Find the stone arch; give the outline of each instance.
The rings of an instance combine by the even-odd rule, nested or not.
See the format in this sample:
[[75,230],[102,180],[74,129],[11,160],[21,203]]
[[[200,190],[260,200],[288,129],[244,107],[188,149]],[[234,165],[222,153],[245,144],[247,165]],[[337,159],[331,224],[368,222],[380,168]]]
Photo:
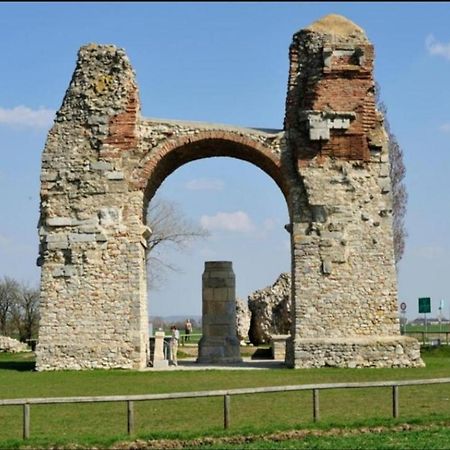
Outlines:
[[289,179],[284,172],[280,156],[280,152],[260,142],[252,136],[251,130],[245,130],[248,135],[243,135],[244,131],[239,132],[227,130],[215,130],[211,131],[200,131],[194,135],[183,135],[167,140],[161,145],[148,150],[134,169],[131,176],[133,187],[143,193],[143,207],[142,224],[145,228],[147,216],[147,209],[154,195],[164,180],[180,167],[191,162],[214,157],[226,157],[246,161],[267,175],[267,183],[274,182],[277,186],[285,200],[285,204],[289,217],[291,216],[289,207],[290,201]]
[[213,157],[231,157],[249,162],[263,171],[274,181],[281,191],[289,206],[289,188],[285,174],[284,176],[280,155],[271,148],[252,138],[232,131],[214,130],[216,131],[200,131],[193,136],[185,135],[166,141],[161,145],[148,151],[131,174],[131,179],[134,187],[144,192],[144,202],[147,203],[167,176],[183,165],[196,160]]
[[247,160],[266,172],[278,185],[286,198],[290,219],[292,266],[292,330],[285,357],[288,367],[413,367],[422,365],[418,341],[400,335],[392,233],[392,203],[388,142],[381,113],[375,109],[373,70],[374,48],[361,28],[342,16],[329,15],[294,34],[291,46],[284,130],[258,130],[210,124],[141,118],[136,76],[124,51],[113,46],[90,44],[80,49],[76,69],[46,143],[42,159],[39,264],[41,268],[41,318],[37,356],[37,370],[101,368],[142,368],[147,364],[148,340],[145,265],[146,228],[142,207],[169,173],[188,161],[209,156],[229,156]]

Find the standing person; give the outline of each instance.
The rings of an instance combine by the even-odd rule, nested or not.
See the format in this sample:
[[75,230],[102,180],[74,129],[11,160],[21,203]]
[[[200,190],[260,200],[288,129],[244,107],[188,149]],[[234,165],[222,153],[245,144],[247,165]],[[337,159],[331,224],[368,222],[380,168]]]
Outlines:
[[177,355],[179,336],[179,331],[175,325],[174,324],[171,328],[172,335],[171,336],[170,343],[170,347],[171,361],[174,366],[177,366]]
[[190,335],[192,331],[192,325],[190,321],[190,319],[187,319],[185,323],[185,342],[190,341]]

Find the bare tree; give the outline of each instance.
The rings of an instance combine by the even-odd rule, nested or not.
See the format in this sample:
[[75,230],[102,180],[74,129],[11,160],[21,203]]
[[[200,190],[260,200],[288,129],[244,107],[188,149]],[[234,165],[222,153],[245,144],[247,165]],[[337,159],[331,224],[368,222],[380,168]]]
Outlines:
[[0,282],[0,334],[16,338],[22,341],[37,337],[39,320],[39,290],[28,286],[13,279],[5,276]]
[[164,251],[171,247],[179,251],[186,251],[192,242],[198,239],[203,239],[210,235],[208,231],[186,218],[177,204],[161,198],[155,198],[150,203],[147,218],[147,222],[152,231],[151,235],[148,240],[147,259],[151,288],[157,288],[162,284],[167,271],[178,271],[179,269],[164,256]]
[[6,276],[0,282],[0,335],[5,335],[9,334],[9,322],[13,307],[17,300],[19,293],[20,288],[19,283],[15,280]]
[[20,288],[19,293],[13,306],[11,314],[14,327],[19,336],[19,340],[24,342],[29,339],[36,338],[38,333],[39,321],[39,305],[40,293],[38,289],[27,287],[29,286],[23,285]]
[[405,244],[407,233],[404,222],[407,208],[407,203],[408,197],[404,180],[406,169],[403,160],[403,151],[398,142],[397,138],[393,133],[387,117],[387,107],[380,99],[380,88],[377,83],[376,88],[377,109],[384,114],[384,125],[389,139],[388,143],[390,168],[390,176],[392,185],[393,203],[393,225],[394,251],[396,267],[403,256],[405,248]]

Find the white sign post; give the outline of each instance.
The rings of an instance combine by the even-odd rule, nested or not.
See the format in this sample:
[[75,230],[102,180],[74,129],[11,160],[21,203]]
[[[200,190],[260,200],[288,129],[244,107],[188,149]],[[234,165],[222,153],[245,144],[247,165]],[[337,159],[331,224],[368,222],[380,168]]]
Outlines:
[[400,304],[401,314],[401,326],[402,334],[405,334],[406,326],[406,310],[407,306],[405,302],[403,302]]

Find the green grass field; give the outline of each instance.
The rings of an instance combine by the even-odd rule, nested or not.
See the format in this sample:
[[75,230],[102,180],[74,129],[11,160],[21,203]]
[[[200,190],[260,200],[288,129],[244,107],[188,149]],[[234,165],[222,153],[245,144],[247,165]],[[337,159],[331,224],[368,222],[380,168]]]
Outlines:
[[[247,371],[227,371],[221,370],[148,372],[118,370],[66,371],[38,373],[34,371],[33,354],[0,354],[0,398],[101,395],[117,395],[191,391],[215,389],[314,383],[450,377],[450,348],[442,347],[423,350],[427,367],[418,369],[339,369],[329,368],[296,370],[282,369]],[[126,405],[122,403],[102,403],[91,405],[40,405],[31,407],[31,435],[30,446],[48,445],[55,443],[81,442],[90,445],[106,446],[118,439],[126,439]],[[145,438],[209,435],[224,435],[222,398],[211,399],[156,401],[137,402],[135,406],[136,424],[136,435]],[[257,433],[313,426],[311,417],[312,403],[310,392],[263,394],[233,397],[231,401],[231,427],[227,434]],[[387,388],[322,391],[320,399],[321,413],[321,427],[373,424],[386,421],[391,422],[391,390]],[[430,421],[450,419],[450,385],[442,385],[400,388],[400,421]],[[22,407],[1,406],[0,411],[0,448],[10,448],[21,444]]]

